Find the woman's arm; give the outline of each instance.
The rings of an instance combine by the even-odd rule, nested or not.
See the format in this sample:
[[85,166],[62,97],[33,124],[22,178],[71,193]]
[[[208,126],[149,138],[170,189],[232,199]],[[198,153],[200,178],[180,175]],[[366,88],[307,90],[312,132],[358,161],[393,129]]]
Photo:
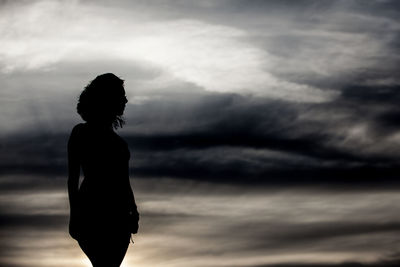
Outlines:
[[78,201],[79,177],[80,177],[80,155],[79,151],[81,150],[80,145],[79,138],[80,140],[79,126],[75,126],[71,133],[68,143],[68,190],[70,209],[70,213],[69,232],[71,236],[75,239],[77,239],[78,235],[77,223]]
[[79,148],[79,132],[76,125],[72,131],[68,143],[68,190],[69,200],[71,212],[76,209],[76,205],[78,192],[80,172],[80,165],[79,152],[78,154]]
[[129,229],[132,234],[136,234],[138,232],[139,226],[139,213],[137,209],[137,207],[134,196],[133,191],[130,184],[129,178],[129,176],[127,180],[128,182],[128,191],[130,201],[129,206],[129,219],[130,217],[129,223],[130,225]]
[[128,180],[128,191],[130,192],[128,192],[130,200],[130,212],[135,213],[133,214],[137,214],[137,216],[139,216],[138,209],[137,211],[137,206],[135,201],[135,197],[134,196],[133,191],[130,184],[129,179]]

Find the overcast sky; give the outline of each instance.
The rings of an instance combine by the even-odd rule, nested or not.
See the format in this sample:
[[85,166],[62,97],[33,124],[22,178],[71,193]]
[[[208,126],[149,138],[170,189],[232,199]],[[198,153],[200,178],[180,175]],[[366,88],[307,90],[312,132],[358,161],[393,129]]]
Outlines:
[[[113,72],[124,80],[129,102],[125,111],[126,125],[119,133],[128,141],[132,155],[131,164],[132,182],[143,217],[142,232],[128,254],[125,267],[133,266],[268,266],[272,264],[308,263],[335,265],[351,262],[388,264],[398,259],[400,222],[399,209],[400,133],[400,77],[400,5],[397,1],[253,0],[175,1],[171,0],[133,1],[0,1],[0,199],[0,235],[5,241],[0,246],[0,264],[10,266],[62,266],[61,258],[67,266],[88,266],[82,253],[67,233],[68,211],[66,192],[66,141],[73,126],[81,121],[75,110],[77,97],[84,86],[99,74]],[[45,243],[36,245],[41,236]]]

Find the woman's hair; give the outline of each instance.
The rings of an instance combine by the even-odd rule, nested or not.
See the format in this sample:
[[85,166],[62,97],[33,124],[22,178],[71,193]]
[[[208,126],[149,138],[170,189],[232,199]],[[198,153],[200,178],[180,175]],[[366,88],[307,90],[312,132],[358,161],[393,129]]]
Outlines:
[[85,87],[79,97],[77,107],[77,111],[84,121],[88,122],[107,123],[111,123],[114,128],[122,127],[125,122],[122,116],[127,101],[126,99],[124,87],[124,81],[112,73],[107,73],[98,76]]

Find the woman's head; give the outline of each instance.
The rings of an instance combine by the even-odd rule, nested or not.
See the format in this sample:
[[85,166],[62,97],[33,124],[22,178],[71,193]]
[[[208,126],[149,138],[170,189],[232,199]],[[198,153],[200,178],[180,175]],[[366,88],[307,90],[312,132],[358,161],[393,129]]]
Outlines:
[[98,76],[86,86],[80,95],[77,106],[77,111],[84,121],[102,124],[111,124],[114,128],[121,127],[124,123],[123,117],[122,117],[127,101],[124,88],[124,81],[112,73],[107,73]]

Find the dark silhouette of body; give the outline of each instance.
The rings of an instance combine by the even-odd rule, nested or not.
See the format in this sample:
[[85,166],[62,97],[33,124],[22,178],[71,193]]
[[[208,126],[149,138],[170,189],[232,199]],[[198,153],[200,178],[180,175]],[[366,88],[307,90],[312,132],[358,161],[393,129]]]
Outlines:
[[[86,122],[76,125],[71,132],[68,144],[68,160],[69,170],[68,189],[70,204],[70,223],[69,230],[72,237],[77,240],[80,246],[95,267],[119,267],[126,253],[130,240],[131,233],[137,232],[139,215],[129,180],[129,163],[130,153],[126,142],[114,132],[114,129],[123,125],[122,115],[127,101],[123,85],[123,81],[113,74],[109,73],[96,77],[84,90],[80,95],[77,108],[78,112]],[[79,187],[79,178],[81,168],[85,177]]]

